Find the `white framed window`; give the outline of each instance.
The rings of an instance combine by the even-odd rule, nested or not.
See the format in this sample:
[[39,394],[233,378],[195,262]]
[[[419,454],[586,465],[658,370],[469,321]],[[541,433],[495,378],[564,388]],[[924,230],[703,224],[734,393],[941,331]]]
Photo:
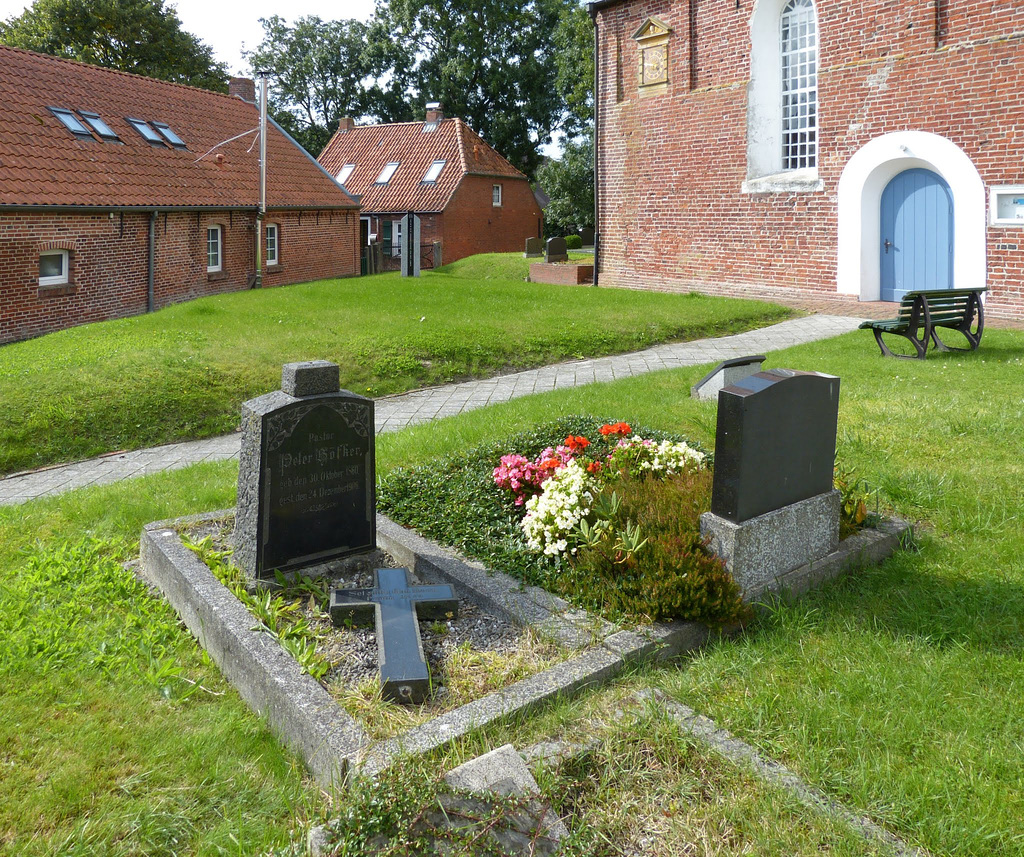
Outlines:
[[336,178],[340,185],[344,186],[351,175],[355,168],[355,164],[350,163],[343,165]]
[[502,205],[502,184],[494,184],[492,187],[492,206],[498,207]]
[[69,280],[69,250],[53,250],[40,253],[39,272],[39,286],[68,284]]
[[265,226],[266,234],[266,266],[273,266],[279,264],[279,230],[277,224],[269,223]]
[[219,224],[207,227],[207,273],[221,272],[223,266],[222,228]]
[[782,170],[796,170],[816,167],[817,149],[817,35],[813,0],[789,0],[782,12],[780,19],[782,82]]
[[399,162],[388,162],[381,172],[375,184],[388,184],[399,166]]
[[423,179],[423,183],[434,183],[438,178],[446,163],[446,160],[435,160],[428,169]]
[[401,256],[402,240],[402,220],[394,220],[392,228],[392,256]]

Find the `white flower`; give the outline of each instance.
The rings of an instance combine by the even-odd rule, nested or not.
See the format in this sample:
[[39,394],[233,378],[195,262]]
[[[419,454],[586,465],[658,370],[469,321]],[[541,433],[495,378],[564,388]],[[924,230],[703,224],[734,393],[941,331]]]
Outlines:
[[527,513],[520,525],[532,550],[542,551],[545,555],[556,556],[568,549],[568,535],[590,511],[596,491],[596,483],[577,461],[573,460],[557,471],[544,483],[541,493],[526,501]]

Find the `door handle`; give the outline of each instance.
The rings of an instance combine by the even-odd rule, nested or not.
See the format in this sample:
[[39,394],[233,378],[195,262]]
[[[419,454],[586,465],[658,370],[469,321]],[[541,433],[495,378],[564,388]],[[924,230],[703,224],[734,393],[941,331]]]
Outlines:
[[885,253],[888,254],[889,250],[889,247],[892,246],[890,241],[887,238],[884,242]]

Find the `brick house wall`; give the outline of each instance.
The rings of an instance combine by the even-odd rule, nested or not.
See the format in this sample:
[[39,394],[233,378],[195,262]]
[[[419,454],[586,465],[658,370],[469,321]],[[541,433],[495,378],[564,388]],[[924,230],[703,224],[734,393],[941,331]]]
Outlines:
[[[443,254],[446,263],[479,253],[522,252],[527,238],[541,236],[542,214],[528,182],[520,179],[467,175],[460,184],[445,211]],[[493,205],[493,185],[502,185],[502,202],[500,206]]]
[[[988,220],[987,195],[993,185],[1024,184],[1024,77],[1024,7],[1010,0],[893,3],[881,0],[815,2],[819,37],[818,122],[820,191],[742,192],[748,175],[747,132],[753,3],[700,3],[641,0],[599,8],[598,176],[601,285],[742,295],[751,287],[798,289],[836,295],[841,278],[839,181],[852,157],[872,141],[892,132],[924,132],[954,143],[976,168],[986,195],[984,210],[975,217],[989,290],[988,313],[1024,318],[1024,226],[993,226]],[[668,84],[664,91],[640,97],[637,78],[637,43],[630,37],[649,15],[670,25]]]
[[[82,324],[140,314],[147,310],[149,212],[41,213],[0,213],[0,343],[12,342]],[[158,212],[155,226],[154,308],[195,298],[248,288],[255,269],[252,211],[180,212]],[[359,273],[357,211],[311,211],[276,213],[267,220],[280,223],[280,268],[264,277],[266,287]],[[39,286],[39,255],[43,250],[69,250],[69,284],[54,286]],[[207,273],[206,230],[212,224],[222,225],[223,261],[222,272]]]

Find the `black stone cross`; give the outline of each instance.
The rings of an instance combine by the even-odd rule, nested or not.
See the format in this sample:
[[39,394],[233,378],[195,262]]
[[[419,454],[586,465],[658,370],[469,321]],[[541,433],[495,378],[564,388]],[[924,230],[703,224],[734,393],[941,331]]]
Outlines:
[[429,690],[429,678],[419,633],[418,620],[443,618],[458,613],[458,602],[450,585],[410,585],[406,568],[385,568],[374,571],[374,589],[334,589],[331,594],[329,610],[333,624],[337,626],[350,622],[360,625],[376,624],[378,658],[385,697],[404,704],[423,702]]

